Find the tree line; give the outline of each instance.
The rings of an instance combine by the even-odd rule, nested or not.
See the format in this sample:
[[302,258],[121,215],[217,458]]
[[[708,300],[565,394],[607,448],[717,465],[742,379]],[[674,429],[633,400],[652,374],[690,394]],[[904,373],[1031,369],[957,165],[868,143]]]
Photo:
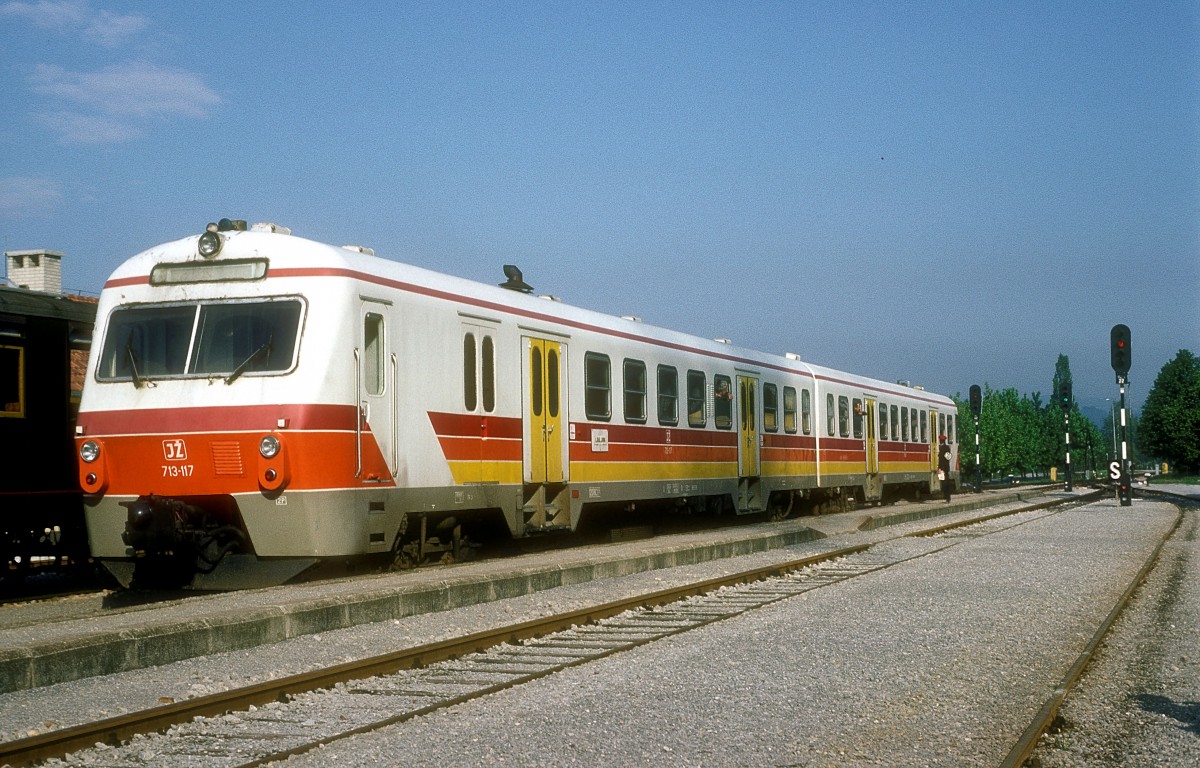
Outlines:
[[[1060,402],[1043,403],[1041,393],[1021,394],[1014,388],[994,389],[985,383],[982,392],[982,409],[979,421],[981,474],[986,480],[1011,474],[1023,477],[1048,475],[1052,466],[1065,473],[1066,432],[1069,423],[1072,473],[1081,481],[1086,474],[1105,474],[1113,453],[1114,429],[1111,412],[1101,428],[1083,415],[1073,401],[1065,419]],[[1145,401],[1140,418],[1128,414],[1126,435],[1135,467],[1169,463],[1172,473],[1194,474],[1200,471],[1200,359],[1187,350],[1181,350],[1175,359],[1163,366]],[[965,482],[975,474],[974,419],[967,400],[960,395],[954,395],[959,415],[960,462]],[[1071,382],[1068,357],[1060,354],[1050,392],[1059,393],[1061,382]]]

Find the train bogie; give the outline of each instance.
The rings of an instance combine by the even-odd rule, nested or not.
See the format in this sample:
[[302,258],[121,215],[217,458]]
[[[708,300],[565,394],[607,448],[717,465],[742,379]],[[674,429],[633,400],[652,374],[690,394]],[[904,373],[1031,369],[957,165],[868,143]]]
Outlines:
[[283,580],[311,566],[374,557],[405,562],[460,549],[463,522],[498,519],[516,537],[577,529],[586,510],[666,506],[783,515],[798,507],[827,508],[851,498],[882,500],[889,490],[936,488],[935,423],[954,425],[954,403],[944,397],[644,325],[635,319],[610,317],[503,287],[487,286],[376,258],[362,249],[318,245],[270,226],[223,225],[147,252],[125,263],[107,283],[98,312],[103,349],[89,372],[77,436],[93,551],[127,582],[140,562],[143,574],[178,574],[267,573],[266,580]]

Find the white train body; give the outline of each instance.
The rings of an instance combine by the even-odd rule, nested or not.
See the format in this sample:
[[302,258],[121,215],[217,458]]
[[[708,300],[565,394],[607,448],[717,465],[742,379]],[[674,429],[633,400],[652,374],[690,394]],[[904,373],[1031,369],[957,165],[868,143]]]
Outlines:
[[576,528],[585,507],[650,502],[722,505],[743,513],[835,504],[848,497],[869,501],[937,490],[936,435],[946,433],[956,454],[955,404],[946,397],[597,313],[503,287],[485,285],[297,237],[271,226],[222,222],[222,227],[148,250],[124,263],[104,285],[76,435],[92,553],[127,583],[142,558],[185,560],[207,570],[253,573],[225,584],[281,582],[318,562],[399,553],[407,540],[427,541],[429,523],[490,513],[502,515],[512,536]]

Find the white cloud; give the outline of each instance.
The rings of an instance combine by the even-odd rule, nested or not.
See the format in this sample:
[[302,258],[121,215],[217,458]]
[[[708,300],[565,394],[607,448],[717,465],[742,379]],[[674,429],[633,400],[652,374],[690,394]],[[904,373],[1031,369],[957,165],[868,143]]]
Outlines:
[[61,111],[34,114],[34,119],[60,137],[61,141],[68,144],[85,145],[95,145],[116,143],[139,137],[142,132],[140,128],[128,121],[115,119],[110,117]]
[[115,47],[149,27],[148,18],[138,14],[120,14],[109,10],[93,11],[86,0],[39,0],[35,2],[18,2],[14,0],[0,5],[0,16],[24,20],[42,29],[50,29],[65,33],[80,31],[88,38],[106,47]]
[[192,117],[205,117],[211,108],[220,103],[220,97],[205,84],[200,76],[186,71],[143,62],[136,62],[111,66],[96,72],[72,72],[55,65],[38,65],[32,79],[35,92],[52,96],[112,115],[131,117],[144,117],[158,115],[180,115]]
[[48,213],[61,202],[63,195],[57,183],[47,179],[28,177],[0,177],[0,217],[9,218],[21,218],[33,215],[43,215]]
[[106,47],[115,47],[119,45],[125,40],[133,37],[148,27],[149,22],[144,16],[136,15],[122,15],[107,11],[101,11],[92,18],[85,29],[85,35]]
[[[172,117],[205,118],[221,101],[219,95],[205,84],[201,76],[189,71],[141,61],[112,65],[95,72],[71,71],[56,64],[38,64],[28,81],[33,92],[47,97],[51,100],[32,115],[35,120],[59,136],[62,141],[73,144],[102,144],[124,141],[141,135],[147,119]],[[87,0],[0,0],[0,23],[7,19],[21,21],[38,27],[81,36],[112,49],[139,35],[150,26],[146,16],[93,9]]]
[[88,14],[86,0],[61,0],[57,3],[46,0],[39,0],[39,2],[7,2],[0,6],[0,15],[24,19],[42,28],[65,28],[76,27],[84,23]]

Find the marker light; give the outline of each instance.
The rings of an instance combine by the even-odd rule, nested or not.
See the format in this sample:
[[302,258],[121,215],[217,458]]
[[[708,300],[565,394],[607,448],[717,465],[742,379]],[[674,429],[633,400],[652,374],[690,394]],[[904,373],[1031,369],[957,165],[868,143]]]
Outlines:
[[269,459],[275,457],[279,453],[281,446],[280,441],[273,435],[267,435],[261,438],[259,445],[260,454],[265,458]]
[[100,447],[98,443],[92,440],[88,440],[81,444],[79,451],[80,458],[87,463],[92,463],[99,457]]

